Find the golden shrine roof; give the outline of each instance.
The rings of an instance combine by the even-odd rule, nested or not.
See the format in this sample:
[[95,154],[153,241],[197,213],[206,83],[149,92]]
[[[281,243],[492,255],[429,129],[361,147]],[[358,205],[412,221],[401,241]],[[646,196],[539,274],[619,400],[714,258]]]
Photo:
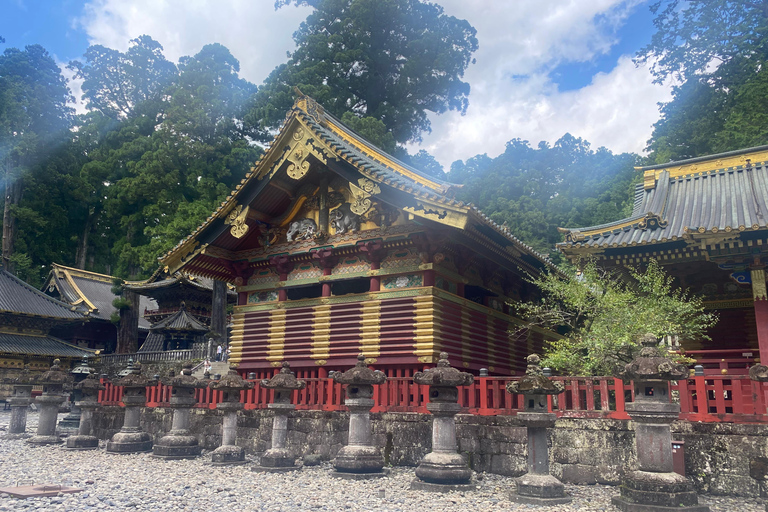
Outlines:
[[553,266],[547,257],[538,253],[492,221],[474,206],[455,199],[451,193],[461,186],[431,177],[404,163],[368,142],[322,108],[319,104],[309,97],[303,95],[298,97],[274,140],[250,172],[204,223],[191,234],[160,258],[161,263],[176,270],[182,266],[180,260],[190,258],[199,244],[198,237],[218,219],[226,217],[237,208],[243,208],[245,204],[238,205],[239,196],[245,187],[255,180],[269,179],[277,172],[284,161],[290,134],[289,128],[297,124],[311,133],[313,145],[319,158],[344,162],[350,165],[365,177],[377,184],[382,184],[406,193],[418,201],[417,205],[403,208],[406,212],[461,229],[465,228],[468,220],[472,219],[488,228],[506,241],[505,245],[511,245],[547,266]]

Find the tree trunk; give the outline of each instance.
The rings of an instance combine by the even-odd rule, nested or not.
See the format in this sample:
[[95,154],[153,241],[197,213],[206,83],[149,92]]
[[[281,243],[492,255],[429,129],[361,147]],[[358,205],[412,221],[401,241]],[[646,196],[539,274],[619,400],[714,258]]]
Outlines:
[[16,220],[11,210],[18,202],[20,198],[21,186],[21,178],[13,179],[12,174],[9,169],[6,169],[5,180],[6,185],[4,197],[3,227],[2,244],[2,262],[8,272],[13,272],[14,270],[10,260],[15,248],[16,226]]
[[219,338],[214,341],[214,345],[219,344],[223,344],[227,342],[226,323],[227,289],[225,281],[213,280],[213,292],[211,316],[211,331],[216,332]]
[[83,269],[83,271],[86,267],[87,254],[89,235],[91,229],[92,221],[92,216],[89,214],[86,221],[76,255],[76,268]]
[[124,289],[122,297],[131,303],[130,307],[120,310],[120,320],[118,328],[118,332],[116,352],[121,354],[128,353],[135,353],[138,349],[138,330],[139,308],[139,300],[140,296],[136,293],[129,290]]

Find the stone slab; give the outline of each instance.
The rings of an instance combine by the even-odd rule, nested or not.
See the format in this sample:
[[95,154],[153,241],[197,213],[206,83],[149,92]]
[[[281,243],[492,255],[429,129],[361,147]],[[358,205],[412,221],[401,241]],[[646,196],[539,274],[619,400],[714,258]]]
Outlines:
[[573,499],[569,496],[546,498],[527,496],[523,496],[516,493],[510,493],[509,498],[512,502],[540,506],[549,506],[570,503]]
[[5,493],[15,498],[46,497],[56,496],[60,493],[65,494],[72,494],[82,492],[83,489],[64,486],[53,484],[39,484],[35,485],[12,487],[8,487],[0,488],[0,493]]
[[473,483],[469,484],[438,484],[426,482],[416,479],[411,482],[410,489],[413,490],[418,490],[432,492],[448,492],[457,491],[464,492],[477,490],[479,486]]
[[251,467],[251,471],[256,472],[281,473],[299,470],[302,469],[302,466],[276,467],[268,467],[255,465]]
[[623,512],[706,512],[710,512],[709,505],[701,504],[691,506],[671,507],[643,504],[626,501],[620,497],[613,497],[611,501],[613,505]]
[[358,473],[344,472],[336,470],[332,471],[331,475],[337,478],[349,480],[369,480],[381,478],[388,476],[390,472],[389,468],[384,468],[381,472],[363,473]]

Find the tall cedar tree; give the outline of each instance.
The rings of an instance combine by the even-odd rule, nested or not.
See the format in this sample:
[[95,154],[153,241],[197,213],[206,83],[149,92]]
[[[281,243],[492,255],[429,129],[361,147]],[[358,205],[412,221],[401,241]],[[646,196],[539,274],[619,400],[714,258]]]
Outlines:
[[255,97],[247,120],[262,131],[266,140],[269,131],[279,125],[293,101],[292,87],[297,86],[339,118],[348,111],[359,117],[370,117],[382,121],[397,143],[420,140],[421,133],[430,129],[428,112],[442,113],[450,109],[465,113],[468,104],[469,84],[460,80],[478,46],[475,29],[466,21],[445,15],[441,6],[416,0],[278,0],[276,8],[292,3],[314,6],[315,10],[293,35],[297,46],[286,64],[278,66],[266,80]]
[[661,82],[672,76],[678,83],[673,90],[673,100],[661,107],[661,118],[654,126],[654,132],[647,145],[655,164],[768,143],[768,71],[765,64],[768,57],[768,3],[762,1],[708,0],[661,0],[651,5],[656,31],[650,43],[638,53],[636,61],[649,63],[656,81]]

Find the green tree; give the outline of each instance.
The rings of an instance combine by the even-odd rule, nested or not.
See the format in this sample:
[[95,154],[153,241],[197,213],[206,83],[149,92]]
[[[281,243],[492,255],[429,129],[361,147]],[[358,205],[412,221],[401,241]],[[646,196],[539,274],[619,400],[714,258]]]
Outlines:
[[521,317],[530,319],[530,324],[558,330],[564,334],[562,338],[549,343],[545,350],[544,364],[564,374],[577,375],[615,375],[635,356],[638,349],[637,338],[646,333],[652,333],[661,339],[666,336],[676,337],[680,341],[708,339],[707,329],[715,324],[717,318],[714,314],[705,312],[701,298],[673,286],[673,280],[655,260],[651,260],[645,269],[628,268],[628,277],[617,271],[600,269],[592,262],[586,262],[579,274],[569,268],[565,276],[551,273],[529,280],[543,291],[542,301],[515,304]]
[[98,111],[111,118],[121,118],[131,115],[137,105],[153,100],[157,100],[164,89],[177,75],[176,66],[165,58],[162,46],[146,34],[130,41],[129,49],[125,53],[99,45],[89,46],[84,55],[84,62],[72,61],[68,67],[75,71],[75,78],[82,79],[82,98],[86,103],[86,108]]
[[65,139],[71,121],[72,111],[66,104],[71,97],[65,79],[54,61],[42,46],[32,45],[23,50],[7,48],[0,57],[0,176],[4,199],[2,255],[3,263],[12,271],[18,224],[18,206],[24,194],[25,182],[36,171],[40,171],[45,158]]
[[478,45],[475,30],[468,22],[444,14],[441,6],[416,0],[277,0],[277,8],[292,3],[310,5],[316,8],[294,35],[297,46],[286,64],[276,67],[255,95],[248,121],[265,132],[279,125],[293,101],[292,87],[297,86],[339,118],[348,111],[360,117],[371,117],[382,121],[398,143],[420,140],[420,134],[430,127],[428,112],[441,113],[449,109],[464,112],[468,106],[469,85],[461,79]]
[[652,162],[661,163],[768,143],[768,102],[765,95],[768,72],[765,65],[768,57],[768,6],[765,2],[722,0],[661,0],[651,5],[656,30],[650,43],[639,52],[636,58],[638,62],[648,63],[657,83],[672,77],[679,83],[673,90],[673,100],[661,106],[661,118],[654,126],[654,132],[648,144]]

